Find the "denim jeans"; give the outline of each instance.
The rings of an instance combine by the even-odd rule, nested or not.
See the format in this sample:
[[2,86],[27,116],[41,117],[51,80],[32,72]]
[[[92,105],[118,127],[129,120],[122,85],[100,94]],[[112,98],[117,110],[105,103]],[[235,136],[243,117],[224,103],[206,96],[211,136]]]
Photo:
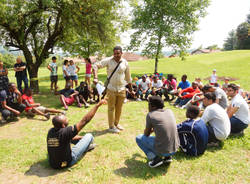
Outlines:
[[17,84],[18,90],[22,93],[23,93],[22,88],[22,81],[24,81],[25,88],[28,88],[28,80],[27,76],[23,76],[21,77],[16,77]]
[[146,136],[142,134],[140,136],[139,134],[136,138],[137,145],[139,146],[146,155],[149,160],[153,160],[156,156],[163,156],[167,157],[172,155],[176,153],[175,152],[171,153],[167,153],[163,154],[157,152],[154,147],[155,137],[153,136]]
[[89,134],[86,134],[83,138],[79,140],[77,144],[72,147],[72,154],[71,152],[72,158],[72,162],[71,160],[70,166],[74,165],[81,157],[87,150],[89,146],[93,140],[94,139],[92,135],[93,134],[87,133]]
[[248,127],[248,124],[243,123],[243,122],[234,116],[233,115],[230,119],[231,127],[231,133],[238,133],[242,131],[243,130]]
[[187,104],[187,101],[188,103],[191,99],[192,98],[187,98],[183,99],[179,97],[178,97],[175,103],[173,104],[175,105],[179,105],[181,107],[186,104]]

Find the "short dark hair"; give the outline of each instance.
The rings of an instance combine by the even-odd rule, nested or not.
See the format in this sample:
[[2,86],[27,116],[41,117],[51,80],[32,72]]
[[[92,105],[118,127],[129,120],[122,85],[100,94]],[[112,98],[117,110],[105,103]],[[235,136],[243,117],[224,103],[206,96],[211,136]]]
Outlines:
[[194,105],[189,105],[191,106],[188,106],[186,113],[186,117],[192,119],[193,119],[197,118],[200,112],[200,110],[198,106]]
[[118,50],[120,50],[122,53],[122,47],[120,46],[115,46],[113,50],[113,51]]
[[54,55],[52,58],[52,60],[56,60],[57,59]]
[[59,117],[59,115],[57,115],[53,117],[52,122],[55,128],[61,128],[61,124],[62,124],[60,120],[61,120]]
[[11,82],[8,84],[8,88],[10,88],[16,85],[15,83]]
[[91,59],[89,57],[84,59],[89,62],[91,64],[92,64]]
[[29,87],[28,87],[24,89],[24,93],[27,94],[28,91],[32,91],[33,90]]
[[209,90],[209,89],[213,87],[209,84],[205,84],[207,85],[203,86],[202,91],[205,92]]
[[156,107],[156,109],[162,109],[164,106],[164,102],[160,96],[150,96],[149,99],[149,103],[152,107]]
[[216,96],[214,92],[208,92],[204,94],[205,98],[209,99],[207,100],[212,100],[214,103],[216,100]]
[[69,61],[68,60],[64,60],[64,65],[66,65]]
[[232,83],[231,82],[228,86],[228,88],[231,88],[235,91],[237,91],[239,88],[236,84]]

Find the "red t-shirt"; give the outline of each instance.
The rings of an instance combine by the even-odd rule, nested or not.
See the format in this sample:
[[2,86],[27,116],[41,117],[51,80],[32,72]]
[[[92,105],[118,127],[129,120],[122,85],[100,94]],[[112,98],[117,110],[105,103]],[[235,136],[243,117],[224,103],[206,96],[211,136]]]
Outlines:
[[[24,95],[23,93],[22,98],[24,104],[24,100],[27,100],[29,104],[34,104],[35,103],[32,96],[27,96],[25,93]],[[28,110],[32,109],[32,107],[27,107],[26,106],[25,111],[28,112]]]

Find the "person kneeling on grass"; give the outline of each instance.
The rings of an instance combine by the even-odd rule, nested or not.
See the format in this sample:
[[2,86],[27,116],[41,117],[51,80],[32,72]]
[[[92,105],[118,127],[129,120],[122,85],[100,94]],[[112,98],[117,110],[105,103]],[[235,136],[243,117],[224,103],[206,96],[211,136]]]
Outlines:
[[[82,118],[82,120],[73,126],[68,126],[68,119],[63,115],[55,116],[52,120],[54,127],[49,130],[47,137],[47,147],[50,165],[52,168],[59,169],[72,166],[78,161],[85,152],[91,150],[96,146],[93,143],[93,138],[92,134],[88,133],[83,137],[77,135],[80,131],[94,116],[96,112],[101,105],[106,104],[106,100],[101,100],[97,105]],[[70,143],[77,143],[71,148]]]
[[34,116],[36,114],[43,116],[48,120],[50,119],[50,114],[48,113],[62,113],[64,114],[65,112],[53,109],[49,109],[40,105],[40,103],[35,103],[33,99],[32,94],[33,94],[31,89],[29,88],[25,88],[24,93],[22,96],[23,105],[24,103],[26,106],[25,110],[28,114],[29,115]]
[[60,93],[60,101],[62,105],[63,105],[65,110],[68,110],[68,105],[72,105],[76,100],[78,107],[82,107],[82,103],[81,105],[78,95],[79,93],[73,89],[71,87],[71,82],[67,82],[65,88],[57,92],[58,91],[55,91],[55,95],[59,95]]
[[[171,156],[176,152],[179,146],[179,139],[176,125],[176,121],[173,112],[169,109],[163,110],[164,103],[160,96],[151,96],[148,103],[149,111],[146,118],[146,127],[143,134],[136,137],[136,141],[138,145],[146,155],[149,160],[151,160],[148,165],[153,168],[161,165],[164,163],[170,163],[172,160]],[[155,136],[150,136],[151,132],[155,132]]]

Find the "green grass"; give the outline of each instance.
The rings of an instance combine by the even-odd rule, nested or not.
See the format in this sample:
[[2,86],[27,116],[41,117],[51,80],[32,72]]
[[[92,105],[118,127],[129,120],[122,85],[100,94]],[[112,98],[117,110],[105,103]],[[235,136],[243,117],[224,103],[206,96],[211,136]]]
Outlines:
[[[98,147],[91,152],[86,154],[82,160],[77,163],[74,167],[60,171],[50,169],[47,159],[47,153],[46,140],[47,132],[52,126],[51,121],[43,121],[42,117],[37,116],[33,119],[27,119],[23,114],[18,122],[12,122],[0,127],[0,183],[87,183],[203,183],[250,183],[250,169],[249,165],[250,153],[250,131],[248,127],[243,137],[231,137],[225,141],[221,148],[210,147],[201,157],[189,157],[180,152],[174,156],[174,160],[170,166],[164,166],[156,169],[152,169],[147,166],[145,156],[141,150],[136,146],[135,139],[136,135],[143,133],[145,126],[145,117],[147,113],[147,102],[130,102],[124,104],[122,116],[120,123],[127,129],[119,135],[107,133],[107,106],[102,106],[98,111],[96,115],[90,123],[81,131],[80,135],[90,132],[94,135]],[[187,73],[189,81],[193,81],[195,77],[200,77],[203,79],[211,75],[212,69],[217,68],[217,76],[225,76],[239,78],[236,83],[240,84],[243,89],[250,90],[249,70],[250,68],[250,50],[244,51],[225,52],[203,55],[190,56],[183,62],[179,58],[165,59],[161,59],[158,66],[159,72],[168,73],[173,73],[179,81],[182,74]],[[41,93],[35,96],[35,101],[40,103],[48,107],[61,109],[58,98],[49,92],[49,71],[45,68],[40,68],[39,75],[40,89]],[[133,77],[145,73],[153,73],[154,67],[152,60],[129,63]],[[77,122],[88,110],[71,106],[67,114],[71,125]],[[182,122],[185,118],[185,110],[176,109],[165,102],[166,107],[172,109],[176,117],[178,123]],[[105,68],[99,72],[100,79],[104,80],[105,76]],[[9,74],[9,79],[15,83],[14,73],[12,70]],[[63,88],[64,81],[60,75],[59,87]],[[84,64],[80,72],[80,80],[83,79]],[[61,76],[61,67],[59,73]],[[204,84],[208,81],[202,81]]]

